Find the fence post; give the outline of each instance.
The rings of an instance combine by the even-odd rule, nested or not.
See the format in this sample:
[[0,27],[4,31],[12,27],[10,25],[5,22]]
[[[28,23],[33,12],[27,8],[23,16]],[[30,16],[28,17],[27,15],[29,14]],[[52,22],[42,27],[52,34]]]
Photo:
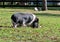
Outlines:
[[3,8],[5,8],[4,4],[4,0],[3,3]]

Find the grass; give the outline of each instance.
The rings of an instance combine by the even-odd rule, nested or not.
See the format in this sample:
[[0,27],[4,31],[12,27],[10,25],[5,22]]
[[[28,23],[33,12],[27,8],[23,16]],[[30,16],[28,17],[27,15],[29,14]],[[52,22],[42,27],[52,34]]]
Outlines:
[[[59,15],[60,11],[50,11],[52,10],[44,11],[39,11],[41,12],[27,9],[13,9],[9,8],[11,9],[5,8],[1,8],[0,11],[0,42],[60,42],[60,13]],[[43,26],[40,28],[41,27],[37,28],[25,27],[12,28],[11,26],[12,24],[11,23],[11,19],[10,18],[13,13],[15,13],[16,12],[29,12],[37,14],[36,15],[39,19],[39,25]],[[56,12],[57,12],[57,13],[56,14]]]

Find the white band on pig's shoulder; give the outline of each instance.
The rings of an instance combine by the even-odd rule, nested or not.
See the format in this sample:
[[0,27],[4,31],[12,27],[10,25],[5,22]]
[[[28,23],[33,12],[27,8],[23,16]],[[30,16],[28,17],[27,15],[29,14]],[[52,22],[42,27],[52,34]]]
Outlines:
[[31,22],[27,24],[30,25],[35,21],[36,17],[33,13],[32,16],[33,14],[33,18]]

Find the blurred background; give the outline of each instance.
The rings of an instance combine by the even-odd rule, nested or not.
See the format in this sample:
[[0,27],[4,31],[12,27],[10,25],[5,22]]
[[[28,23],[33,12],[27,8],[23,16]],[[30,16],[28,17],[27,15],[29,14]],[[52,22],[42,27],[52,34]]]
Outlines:
[[22,8],[28,8],[26,7],[33,9],[37,8],[37,10],[48,10],[46,9],[53,10],[60,10],[60,0],[0,0],[0,7],[5,7],[3,8],[7,7],[11,7]]

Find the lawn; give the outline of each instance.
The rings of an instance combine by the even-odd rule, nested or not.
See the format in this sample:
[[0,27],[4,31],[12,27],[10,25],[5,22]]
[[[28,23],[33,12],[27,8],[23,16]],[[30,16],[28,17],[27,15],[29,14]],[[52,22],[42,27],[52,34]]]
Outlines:
[[[30,10],[28,9],[19,9],[9,8],[11,9],[7,8],[0,8],[0,42],[60,42],[60,11],[51,10],[43,11],[35,11],[31,9]],[[10,18],[13,13],[15,13],[16,12],[26,12],[35,13],[36,15],[39,19],[39,25],[40,25],[42,26],[38,28],[24,27],[13,28],[11,27],[12,23],[11,25],[11,19]]]

